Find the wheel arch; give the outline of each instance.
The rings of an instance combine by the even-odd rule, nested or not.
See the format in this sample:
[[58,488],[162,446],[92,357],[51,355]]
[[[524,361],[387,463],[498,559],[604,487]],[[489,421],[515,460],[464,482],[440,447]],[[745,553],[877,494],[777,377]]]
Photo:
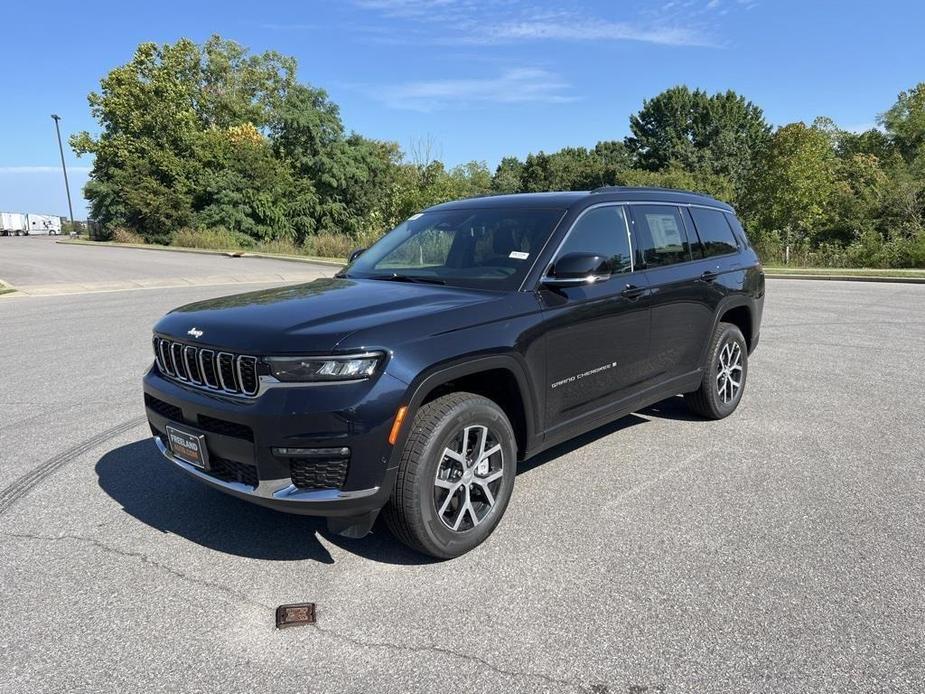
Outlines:
[[523,459],[530,448],[537,430],[535,401],[525,367],[515,355],[492,355],[470,359],[462,359],[436,366],[424,372],[409,388],[405,421],[393,451],[391,464],[396,464],[417,411],[424,404],[448,392],[470,392],[484,396],[496,402],[504,411],[514,429],[517,440],[518,458]]
[[745,301],[729,302],[721,307],[717,314],[716,324],[723,322],[730,323],[737,326],[744,336],[749,353],[751,353],[753,346],[753,314],[751,306]]

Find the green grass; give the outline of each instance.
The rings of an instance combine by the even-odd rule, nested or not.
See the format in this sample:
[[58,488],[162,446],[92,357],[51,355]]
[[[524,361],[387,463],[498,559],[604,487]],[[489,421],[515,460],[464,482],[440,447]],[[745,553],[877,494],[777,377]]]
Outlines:
[[15,292],[16,290],[8,286],[1,282],[0,283],[0,295],[11,293]]
[[764,266],[766,273],[770,275],[825,275],[859,277],[886,277],[925,278],[925,269],[891,269],[869,268],[817,268],[795,267],[780,267]]
[[121,243],[110,241],[89,241],[81,239],[79,240],[62,240],[57,243],[130,248],[137,248],[141,249],[213,254],[218,253],[239,253],[246,256],[269,257],[306,262],[317,262],[342,265],[346,263],[346,258],[325,257],[315,256],[299,253],[285,253],[258,247],[250,250],[237,248],[219,249],[208,249],[152,244]]

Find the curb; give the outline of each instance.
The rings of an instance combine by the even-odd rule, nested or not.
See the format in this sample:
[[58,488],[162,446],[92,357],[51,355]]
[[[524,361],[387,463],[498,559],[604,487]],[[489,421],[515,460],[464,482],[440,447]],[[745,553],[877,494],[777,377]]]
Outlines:
[[803,280],[839,281],[858,282],[891,283],[925,284],[925,277],[877,276],[842,275],[826,274],[782,274],[766,273],[766,278],[771,279]]
[[205,254],[210,255],[221,255],[231,257],[242,257],[271,259],[291,262],[320,264],[341,267],[346,264],[346,260],[305,256],[298,256],[236,250],[221,250],[163,246],[155,245],[127,244],[112,242],[75,240],[57,240],[56,244],[116,248],[122,248],[142,250]]

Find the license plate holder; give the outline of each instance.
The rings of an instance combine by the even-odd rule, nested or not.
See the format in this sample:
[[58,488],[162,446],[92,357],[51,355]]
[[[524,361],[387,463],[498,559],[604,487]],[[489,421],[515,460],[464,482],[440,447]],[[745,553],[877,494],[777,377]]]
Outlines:
[[190,431],[167,424],[166,429],[169,449],[173,455],[182,461],[202,470],[209,470],[209,464],[208,451],[204,435],[197,432]]

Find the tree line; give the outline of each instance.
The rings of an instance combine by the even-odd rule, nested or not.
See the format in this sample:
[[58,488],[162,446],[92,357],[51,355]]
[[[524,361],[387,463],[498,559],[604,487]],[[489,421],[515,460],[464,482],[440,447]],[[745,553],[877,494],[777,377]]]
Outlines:
[[732,91],[713,94],[679,85],[645,101],[629,121],[630,136],[594,145],[504,158],[493,172],[481,161],[450,168],[434,157],[426,140],[404,152],[398,145],[346,131],[338,110],[325,91],[297,81],[296,59],[271,51],[255,55],[237,43],[214,36],[200,46],[184,38],[173,44],[142,43],[129,62],[111,71],[88,99],[100,133],[78,133],[69,140],[77,155],[94,154],[92,173],[84,191],[93,218],[106,236],[127,240],[209,247],[259,247],[340,256],[356,245],[366,245],[407,217],[432,204],[467,196],[553,190],[587,190],[603,185],[647,185],[703,191],[735,205],[765,262],[829,266],[925,267],[925,82],[905,91],[878,119],[878,127],[859,133],[842,130],[826,117],[772,128],[760,107]]

